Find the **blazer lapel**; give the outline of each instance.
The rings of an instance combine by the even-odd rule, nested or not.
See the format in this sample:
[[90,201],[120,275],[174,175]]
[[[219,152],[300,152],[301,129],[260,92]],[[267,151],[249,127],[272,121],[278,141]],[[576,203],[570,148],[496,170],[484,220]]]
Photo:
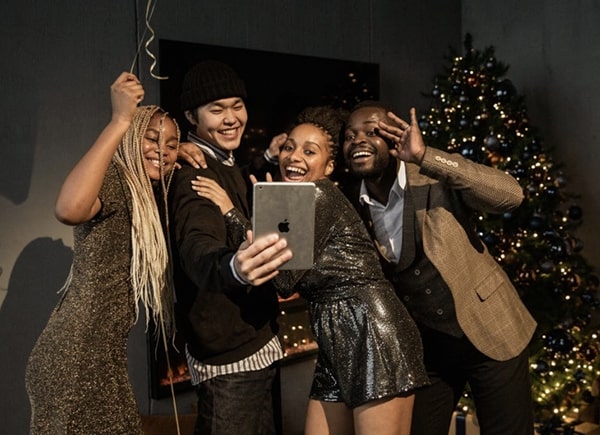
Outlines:
[[402,243],[401,252],[397,267],[398,270],[403,270],[410,266],[414,260],[415,256],[415,210],[409,185],[407,185],[404,194],[403,226],[402,235]]
[[407,183],[404,202],[403,237],[403,242],[401,256],[399,263],[400,270],[410,266],[414,259],[417,242],[422,243],[423,228],[425,215],[428,209],[428,200],[430,191],[431,183],[430,179],[420,174],[420,170],[419,166],[410,163],[406,163]]

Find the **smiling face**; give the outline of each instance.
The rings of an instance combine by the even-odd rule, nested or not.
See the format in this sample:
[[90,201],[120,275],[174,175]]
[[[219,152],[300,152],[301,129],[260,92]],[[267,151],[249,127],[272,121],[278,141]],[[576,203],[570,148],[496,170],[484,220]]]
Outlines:
[[389,149],[387,144],[383,138],[376,133],[376,129],[380,120],[389,122],[385,109],[377,107],[363,107],[356,110],[350,115],[346,124],[346,129],[344,135],[343,152],[345,161],[347,165],[353,173],[364,178],[376,178],[381,176],[389,165],[392,158],[389,153]]
[[186,116],[189,122],[193,124],[195,128],[195,134],[202,139],[219,148],[225,151],[233,151],[239,147],[241,140],[248,118],[246,107],[243,100],[239,97],[232,97],[214,101],[190,111],[186,111]]
[[154,181],[160,180],[162,171],[162,176],[168,174],[173,168],[177,158],[178,138],[178,133],[176,125],[172,119],[162,113],[156,113],[152,117],[144,135],[142,143],[142,153],[146,170],[150,179]]
[[280,150],[279,159],[280,170],[283,181],[291,181],[300,182],[315,181],[327,177],[333,172],[334,164],[331,153],[331,147],[333,143],[330,136],[325,131],[313,124],[304,123],[297,126],[290,132],[286,141]]

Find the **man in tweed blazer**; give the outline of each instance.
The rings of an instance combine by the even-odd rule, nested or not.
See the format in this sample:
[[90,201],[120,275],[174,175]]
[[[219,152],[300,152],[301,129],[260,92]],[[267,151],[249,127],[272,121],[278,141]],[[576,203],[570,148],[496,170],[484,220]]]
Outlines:
[[482,434],[517,435],[534,433],[527,347],[536,325],[507,276],[477,236],[472,219],[475,210],[500,214],[517,208],[523,200],[522,189],[516,180],[504,172],[425,145],[418,126],[415,110],[411,108],[411,122],[407,123],[378,102],[363,102],[350,114],[345,131],[344,156],[351,172],[362,179],[359,189],[346,192],[361,214],[379,250],[386,273],[417,323],[421,332],[431,385],[417,392],[413,414],[412,434],[447,435],[451,416],[467,382],[472,390]]

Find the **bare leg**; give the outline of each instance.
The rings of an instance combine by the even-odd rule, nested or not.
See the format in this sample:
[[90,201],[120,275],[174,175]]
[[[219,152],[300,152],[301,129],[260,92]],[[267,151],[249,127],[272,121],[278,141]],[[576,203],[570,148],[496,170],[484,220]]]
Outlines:
[[305,425],[305,435],[354,435],[353,418],[353,411],[343,403],[339,403],[323,402],[311,399],[309,400]]
[[414,395],[404,397],[397,397],[378,400],[369,402],[366,404],[358,407],[353,410],[354,418],[354,423],[357,435],[377,434],[380,435],[409,435],[410,431],[413,405],[414,403]]

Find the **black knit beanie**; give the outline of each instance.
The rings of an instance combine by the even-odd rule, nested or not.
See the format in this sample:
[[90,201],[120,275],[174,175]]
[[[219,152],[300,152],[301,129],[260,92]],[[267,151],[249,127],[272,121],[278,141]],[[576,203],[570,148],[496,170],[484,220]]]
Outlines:
[[180,99],[182,111],[193,109],[216,100],[233,97],[238,97],[245,98],[247,96],[244,83],[233,69],[227,65],[219,61],[213,60],[207,60],[197,64],[188,71],[184,77]]

